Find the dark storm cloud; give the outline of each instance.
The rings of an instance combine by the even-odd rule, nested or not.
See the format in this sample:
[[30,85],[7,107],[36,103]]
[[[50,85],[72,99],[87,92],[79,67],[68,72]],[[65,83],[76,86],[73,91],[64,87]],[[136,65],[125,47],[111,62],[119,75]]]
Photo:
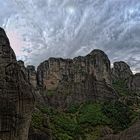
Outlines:
[[5,25],[6,31],[12,30],[17,32],[21,35],[24,45],[21,49],[22,53],[18,57],[26,60],[27,63],[31,63],[37,65],[42,61],[46,59],[51,56],[60,57],[74,57],[78,55],[85,55],[91,51],[91,50],[96,48],[104,50],[108,54],[113,63],[113,61],[123,60],[128,62],[132,66],[133,70],[139,70],[140,66],[140,1],[138,0],[11,0],[7,0],[4,2],[1,0],[0,3],[2,3],[4,8],[0,12],[1,13],[0,16],[2,20],[0,21],[1,25]]

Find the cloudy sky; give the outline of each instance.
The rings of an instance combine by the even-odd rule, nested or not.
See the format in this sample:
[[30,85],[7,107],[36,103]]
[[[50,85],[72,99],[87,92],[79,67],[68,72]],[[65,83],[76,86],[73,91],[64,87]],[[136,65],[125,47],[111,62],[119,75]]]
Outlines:
[[101,49],[105,51],[108,55],[112,62],[120,60],[126,61],[130,64],[134,71],[140,71],[140,4],[140,0],[0,0],[0,24],[6,31],[11,43],[12,48],[14,49],[18,58],[24,60],[28,64],[32,64],[37,65],[49,57],[62,57],[66,58],[68,57],[72,58],[79,55],[85,55],[95,48]]

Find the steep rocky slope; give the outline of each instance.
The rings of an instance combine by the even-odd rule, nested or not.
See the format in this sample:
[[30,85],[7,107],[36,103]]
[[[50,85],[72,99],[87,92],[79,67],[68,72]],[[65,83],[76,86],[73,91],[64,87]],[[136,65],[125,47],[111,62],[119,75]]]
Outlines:
[[[78,123],[79,116],[79,112],[81,107],[90,109],[90,106],[94,106],[92,107],[96,109],[96,102],[102,101],[101,102],[112,100],[117,100],[118,97],[116,91],[112,87],[111,70],[110,66],[110,62],[107,56],[103,51],[99,50],[94,50],[86,56],[82,57],[77,57],[73,59],[51,58],[45,61],[39,65],[36,73],[33,66],[27,66],[26,71],[27,71],[29,80],[36,89],[37,102],[37,108],[33,115],[32,121],[32,125],[30,131],[29,140],[38,139],[36,140],[45,139],[67,139],[68,137],[75,138],[77,137],[79,139],[85,136],[79,136],[73,132],[78,127],[82,128],[81,124]],[[74,125],[73,130],[69,130],[71,128],[66,128],[68,131],[62,133],[61,130],[65,124],[63,121],[67,122],[68,127],[72,127],[68,125]],[[74,113],[66,113],[72,106],[76,106],[77,118]],[[97,105],[97,110],[99,109],[97,115],[101,113],[101,117],[105,117],[101,111],[102,107]],[[86,102],[90,102],[95,103],[95,105],[86,105]],[[60,124],[57,115],[61,119],[62,123]],[[76,122],[72,123],[75,116]],[[59,124],[63,126],[62,128],[59,128]],[[83,127],[83,131],[87,128]],[[67,132],[71,133],[71,137]],[[57,122],[58,128],[55,123],[55,122]],[[104,121],[101,121],[102,124]],[[81,131],[78,132],[81,133]]]
[[[129,134],[131,139],[137,140],[138,136],[138,131],[132,130],[136,125],[138,130],[140,126],[136,124],[128,129],[127,128],[136,121],[139,115],[139,104],[140,102],[138,93],[139,89],[139,74],[133,75],[129,65],[124,62],[115,62],[112,71],[110,67],[110,62],[106,54],[100,50],[93,50],[91,53],[84,57],[77,57],[73,59],[51,58],[45,61],[38,66],[36,76],[33,66],[30,66],[30,75],[32,75],[32,79],[29,75],[30,82],[36,87],[36,93],[38,100],[37,110],[33,113],[32,124],[30,131],[29,140],[37,139],[38,140],[42,139],[51,140],[76,140],[80,139],[83,140],[96,140],[104,136],[110,140],[117,138],[127,139]],[[123,132],[117,135],[113,135],[114,132],[118,133],[125,129],[127,129]],[[134,138],[133,133],[136,133],[137,138]]]
[[64,108],[71,104],[77,103],[81,103],[85,101],[99,101],[117,99],[117,96],[115,90],[110,86],[112,85],[111,76],[110,62],[106,54],[100,50],[95,50],[91,52],[91,53],[84,57],[78,57],[73,59],[51,58],[45,62],[41,63],[37,69],[37,78],[38,86],[42,89],[41,93],[45,99],[47,104],[51,106],[59,107]]
[[16,60],[16,58],[15,54],[10,46],[10,44],[5,32],[1,27],[0,29],[0,139],[3,140],[27,140],[28,136],[28,132],[30,124],[31,117],[34,106],[34,93],[30,84],[28,81],[27,77]]

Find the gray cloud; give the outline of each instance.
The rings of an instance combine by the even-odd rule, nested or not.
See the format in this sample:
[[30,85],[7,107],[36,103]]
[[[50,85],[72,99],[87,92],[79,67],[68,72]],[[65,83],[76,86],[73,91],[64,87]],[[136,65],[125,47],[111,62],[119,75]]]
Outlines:
[[113,63],[113,61],[123,60],[128,62],[132,66],[133,70],[139,70],[140,66],[140,54],[139,56],[140,48],[140,0],[21,0],[5,0],[4,2],[0,0],[0,4],[4,7],[0,10],[0,18],[1,16],[0,24],[5,28],[7,32],[12,31],[16,32],[21,36],[23,43],[20,54],[17,54],[18,58],[26,61],[26,63],[37,65],[42,61],[52,56],[59,57],[74,57],[80,55],[85,55],[93,49],[98,48],[104,50],[108,54]]

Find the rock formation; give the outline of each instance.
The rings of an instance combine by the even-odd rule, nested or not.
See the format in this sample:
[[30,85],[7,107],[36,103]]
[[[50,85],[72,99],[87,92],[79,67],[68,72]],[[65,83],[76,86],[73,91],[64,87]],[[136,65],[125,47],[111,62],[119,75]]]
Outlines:
[[112,83],[111,76],[110,62],[106,54],[100,50],[95,50],[91,52],[91,53],[84,57],[77,57],[73,59],[51,58],[48,60],[41,63],[37,69],[37,78],[38,86],[42,89],[41,93],[44,97],[46,101],[46,103],[52,106],[59,107],[63,107],[63,108],[70,104],[79,103],[86,101],[101,101],[113,99],[116,99],[117,97],[115,92],[111,86]]
[[21,67],[20,62],[17,62],[15,54],[11,47],[8,39],[6,35],[4,30],[0,27],[0,139],[3,140],[27,140],[28,136],[28,130],[30,125],[31,115],[33,110],[34,104],[34,93],[31,86],[28,81],[27,76],[24,71]]
[[[62,113],[67,112],[66,108],[73,104],[81,104],[86,102],[91,101],[97,104],[105,101],[116,100],[118,99],[118,95],[112,86],[112,82],[122,80],[125,82],[128,89],[137,93],[140,91],[140,74],[133,75],[131,70],[129,66],[124,62],[120,61],[114,63],[114,67],[111,72],[110,62],[107,56],[103,51],[99,50],[94,50],[89,54],[85,56],[80,56],[73,59],[51,58],[45,61],[39,65],[36,73],[35,67],[31,65],[25,67],[23,61],[17,61],[15,54],[11,47],[8,39],[4,30],[0,27],[0,140],[43,140],[52,139],[52,132],[49,125],[49,118],[46,112],[43,114],[40,107],[46,107],[46,105],[54,109],[59,108]],[[101,130],[102,136],[102,140],[140,140],[140,135],[139,133],[140,129],[140,123],[138,120],[133,126],[117,135],[113,135],[113,130],[106,126]],[[35,97],[37,97],[37,103],[36,110],[43,115],[43,119],[38,116],[37,121],[41,122],[41,127],[37,126],[38,127],[31,126],[30,128],[30,122],[32,113],[34,106]],[[131,108],[134,105],[138,107],[139,103],[139,94],[135,96],[129,95],[122,97],[126,98],[129,103],[125,103],[126,105],[133,101]],[[119,97],[119,101],[121,101],[121,94]],[[31,131],[29,133],[29,126]],[[44,120],[44,116],[46,117]]]
[[122,61],[118,62],[116,62],[114,63],[114,67],[112,69],[112,77],[113,81],[121,80],[125,80],[124,81],[128,79],[129,77],[133,75],[132,70],[131,72],[130,66],[126,63]]
[[26,68],[28,76],[29,81],[32,85],[35,89],[37,87],[37,83],[36,74],[35,66],[31,65],[28,65]]
[[132,91],[136,92],[140,92],[140,73],[137,73],[137,74],[130,76],[130,77],[127,83],[128,88]]
[[101,139],[102,140],[140,140],[140,121],[137,122],[132,126],[126,130],[117,135],[109,135]]

